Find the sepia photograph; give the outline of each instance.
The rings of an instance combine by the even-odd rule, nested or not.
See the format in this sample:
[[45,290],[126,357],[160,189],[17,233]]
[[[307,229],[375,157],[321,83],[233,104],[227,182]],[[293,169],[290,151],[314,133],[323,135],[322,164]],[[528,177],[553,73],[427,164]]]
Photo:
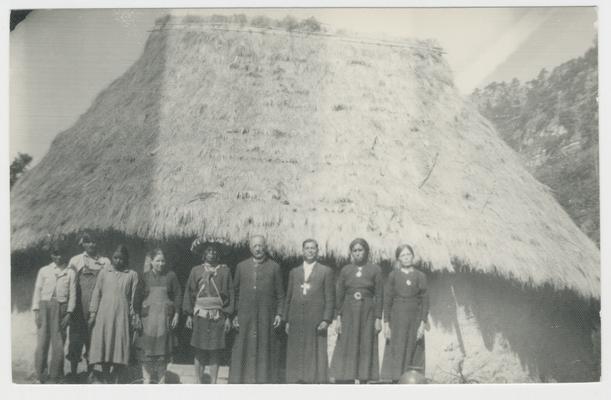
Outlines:
[[332,385],[574,383],[601,382],[601,230],[599,146],[599,10],[598,6],[337,8],[10,8],[8,122],[10,246],[10,380],[16,385],[195,384],[327,384]]

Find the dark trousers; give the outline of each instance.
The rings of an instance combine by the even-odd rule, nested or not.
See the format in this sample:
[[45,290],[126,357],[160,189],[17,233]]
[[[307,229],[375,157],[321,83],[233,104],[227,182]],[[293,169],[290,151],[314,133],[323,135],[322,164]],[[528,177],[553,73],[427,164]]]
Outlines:
[[83,348],[85,348],[85,352],[84,357],[88,364],[88,356],[90,344],[90,334],[87,323],[82,316],[73,315],[73,319],[70,325],[69,335],[68,354],[67,358],[72,362],[80,362],[83,355]]
[[[60,323],[62,319],[66,314],[67,304],[58,302],[53,299],[49,301],[40,301],[39,308],[40,328],[38,328],[37,343],[35,354],[35,368],[38,379],[41,379],[45,370],[48,367],[49,380],[57,380],[63,376],[64,354],[65,330],[61,329]],[[49,352],[49,347],[51,351],[50,364],[47,363]]]

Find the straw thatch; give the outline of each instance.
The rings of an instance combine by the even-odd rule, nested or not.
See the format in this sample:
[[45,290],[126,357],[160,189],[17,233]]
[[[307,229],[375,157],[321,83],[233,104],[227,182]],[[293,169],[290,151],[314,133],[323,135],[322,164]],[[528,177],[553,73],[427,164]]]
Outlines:
[[476,269],[538,286],[546,283],[575,290],[585,296],[599,297],[599,252],[595,245],[578,229],[545,188],[526,172],[513,152],[499,138],[490,124],[460,98],[439,49],[433,43],[420,41],[383,42],[322,34],[315,34],[164,19],[151,34],[140,60],[103,92],[74,126],[57,137],[45,158],[16,184],[11,193],[12,250],[20,250],[36,243],[43,235],[74,232],[84,228],[111,229],[146,238],[211,235],[229,238],[233,243],[243,244],[251,233],[264,231],[273,250],[289,256],[300,251],[302,239],[315,236],[327,255],[345,255],[349,241],[358,235],[369,239],[375,258],[391,258],[397,243],[409,241],[434,270],[452,270],[455,259]]

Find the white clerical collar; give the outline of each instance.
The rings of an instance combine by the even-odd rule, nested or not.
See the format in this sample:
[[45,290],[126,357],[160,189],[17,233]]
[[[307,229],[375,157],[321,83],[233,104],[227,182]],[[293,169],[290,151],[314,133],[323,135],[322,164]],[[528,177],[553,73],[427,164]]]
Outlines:
[[252,259],[255,266],[261,265],[263,264],[267,261],[267,257],[264,257],[260,259],[259,260],[253,257]]
[[313,268],[313,267],[316,263],[316,261],[312,262],[313,263],[308,263],[308,262],[304,260],[303,266],[305,267],[303,268]]

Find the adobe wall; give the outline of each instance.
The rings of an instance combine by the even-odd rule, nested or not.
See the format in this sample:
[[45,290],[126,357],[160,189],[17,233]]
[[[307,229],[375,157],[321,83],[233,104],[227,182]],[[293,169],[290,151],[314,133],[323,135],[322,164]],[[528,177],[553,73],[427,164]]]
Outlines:
[[[431,329],[426,333],[426,376],[433,382],[444,383],[560,382],[598,381],[600,376],[600,303],[581,299],[570,291],[557,291],[550,287],[528,288],[514,281],[475,272],[464,271],[457,273],[429,273],[431,307],[430,312]],[[15,254],[12,261],[12,288],[11,292],[14,328],[27,331],[31,321],[25,315],[29,311],[36,270],[49,261],[42,251],[31,251],[26,254]],[[141,273],[146,250],[158,244],[120,235],[106,235],[99,242],[100,252],[108,257],[119,243],[126,244],[130,252],[130,266]],[[190,240],[178,239],[164,242],[164,247],[184,288],[191,266],[200,262],[189,252]],[[178,361],[188,363],[192,361],[187,330],[182,330],[179,339],[181,343]],[[238,247],[224,259],[233,268],[237,262],[249,256],[246,247]],[[286,276],[290,267],[298,264],[300,259],[277,259]],[[23,358],[28,365],[30,356],[22,355],[19,345],[13,345],[13,361]],[[333,325],[329,333],[329,356],[331,356],[336,338]],[[323,261],[338,271],[343,262],[329,259]],[[382,333],[379,338],[380,366],[382,361],[385,340]],[[74,245],[73,254],[79,253],[78,246]],[[390,266],[386,262],[383,269],[388,272]],[[31,336],[23,333],[19,339]],[[30,328],[35,335],[33,322]],[[29,351],[29,346],[24,345],[24,350]]]
[[516,282],[478,273],[465,272],[456,274],[431,274],[431,329],[427,334],[427,377],[438,382],[458,382],[468,380],[475,382],[569,382],[598,381],[600,377],[600,338],[597,333],[600,328],[599,303],[583,300],[570,291],[557,291],[550,287],[536,289],[524,287]]

